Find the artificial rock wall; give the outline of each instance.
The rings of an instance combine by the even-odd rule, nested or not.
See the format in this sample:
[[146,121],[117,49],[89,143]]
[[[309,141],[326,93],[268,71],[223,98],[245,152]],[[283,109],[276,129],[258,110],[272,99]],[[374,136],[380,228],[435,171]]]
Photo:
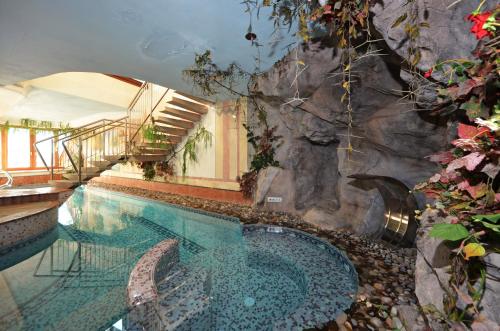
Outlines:
[[[269,125],[278,127],[276,134],[282,136],[282,145],[278,148],[276,159],[281,163],[279,168],[268,168],[260,173],[254,203],[264,209],[281,210],[302,215],[305,220],[326,229],[345,227],[364,234],[380,234],[384,219],[384,198],[371,180],[359,180],[348,177],[354,175],[384,176],[395,179],[410,189],[436,172],[436,166],[425,158],[432,153],[445,149],[453,130],[445,119],[432,116],[425,110],[415,111],[407,100],[402,98],[401,91],[408,90],[408,83],[412,78],[402,66],[403,58],[407,57],[408,42],[402,27],[391,28],[394,21],[406,9],[404,0],[382,0],[372,7],[371,14],[373,39],[383,39],[375,44],[385,56],[367,57],[354,63],[352,69],[354,76],[352,88],[353,127],[353,147],[356,151],[348,159],[346,129],[347,117],[345,106],[340,101],[343,90],[341,86],[341,51],[318,43],[301,46],[279,62],[256,82],[255,90],[267,112]],[[417,68],[424,73],[439,60],[469,57],[477,42],[469,30],[471,26],[463,19],[479,4],[463,1],[449,10],[441,0],[415,0],[421,21],[426,21],[431,28],[422,28],[416,44],[423,56]],[[436,100],[435,87],[421,77],[417,104],[423,109],[430,108]],[[284,105],[293,96],[296,58],[304,61],[307,67],[297,80],[300,97],[307,99],[302,104]],[[281,203],[267,202],[269,196],[283,198]],[[418,203],[423,204],[423,197],[417,195]],[[438,81],[445,77],[432,76]]]

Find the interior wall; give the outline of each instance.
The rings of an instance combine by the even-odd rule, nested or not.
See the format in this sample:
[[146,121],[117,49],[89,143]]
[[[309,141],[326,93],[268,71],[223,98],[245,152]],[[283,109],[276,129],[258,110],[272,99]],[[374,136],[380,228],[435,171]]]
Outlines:
[[[197,186],[239,191],[239,184],[236,178],[248,170],[248,145],[246,135],[246,130],[242,125],[246,123],[247,105],[245,99],[238,103],[229,100],[223,102],[219,102],[204,115],[199,125],[203,126],[212,133],[212,144],[205,148],[201,144],[198,149],[198,162],[188,162],[186,175],[182,177],[182,151],[175,163],[175,177],[168,178],[168,182]],[[102,174],[104,176],[112,176],[139,179],[143,179],[143,171],[136,165],[128,163],[115,165],[113,169]],[[188,133],[177,149],[182,148],[188,136],[194,134],[196,127]],[[165,178],[156,178],[155,181],[164,182]]]
[[139,87],[121,81],[101,73],[75,72],[66,72],[51,75],[35,79],[22,82],[19,84],[24,88],[34,87],[47,90],[55,91],[65,94],[108,104],[127,109],[134,95],[138,92]]
[[[215,154],[216,147],[220,142],[218,135],[218,130],[216,130],[216,120],[217,114],[212,107],[210,110],[193,129],[190,130],[181,143],[177,145],[176,149],[181,149],[184,145],[189,137],[195,133],[198,127],[203,127],[212,133],[212,143],[206,147],[202,144],[199,144],[197,152],[198,162],[187,161],[187,167],[185,176],[189,177],[210,178],[216,178],[216,152]],[[182,163],[183,165],[182,152],[176,160],[175,165],[176,173],[180,175],[182,172]]]
[[48,76],[18,83],[14,86],[0,87],[0,122],[8,121],[12,125],[20,124],[20,120],[24,118],[40,121],[49,121],[53,123],[52,127],[57,127],[61,124],[76,127],[102,118],[113,119],[125,116],[126,110],[139,88],[103,74],[78,72],[67,72]]

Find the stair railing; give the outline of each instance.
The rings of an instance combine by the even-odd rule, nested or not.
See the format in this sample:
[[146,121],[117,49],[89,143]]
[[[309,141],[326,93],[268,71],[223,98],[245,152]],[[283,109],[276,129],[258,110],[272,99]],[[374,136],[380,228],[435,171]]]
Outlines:
[[153,124],[152,117],[153,113],[157,110],[164,100],[169,91],[169,89],[155,84],[146,82],[141,89],[143,89],[141,94],[136,98],[133,101],[129,107],[128,112],[130,126],[128,139],[130,150],[136,145],[144,142],[144,137],[138,133],[149,123]]
[[126,157],[127,153],[128,137],[127,131],[129,126],[128,121],[128,116],[104,124],[92,130],[77,134],[67,138],[62,141],[62,145],[71,165],[72,170],[78,175],[78,182],[82,182],[90,174],[102,171],[100,164],[107,161],[108,157],[119,158]]
[[[130,155],[134,146],[144,141],[143,135],[138,134],[149,121],[153,122],[153,114],[165,98],[170,89],[144,81],[127,108],[127,116],[114,121],[106,119],[95,121],[80,127],[61,132],[51,137],[35,142],[34,146],[42,162],[51,175],[51,179],[54,179],[54,173],[55,169],[74,171],[78,174],[79,179],[81,183],[83,172],[90,167],[89,163],[105,156],[103,152],[105,149],[113,155],[117,155],[119,149],[122,156]],[[50,162],[46,159],[41,149],[41,145],[50,143]],[[112,145],[112,140],[116,141],[117,145]]]
[[5,175],[7,179],[7,182],[1,185],[0,184],[0,189],[9,188],[13,185],[13,178],[10,174],[10,173],[2,169],[0,169],[0,174]]
[[[49,171],[51,175],[51,179],[54,179],[54,171],[56,168],[63,169],[65,163],[64,154],[58,154],[63,151],[59,151],[60,144],[63,140],[68,138],[75,134],[81,133],[88,132],[100,126],[101,126],[107,122],[111,122],[111,120],[105,119],[95,121],[91,122],[79,127],[63,131],[58,133],[53,136],[40,140],[34,143],[35,149],[47,171]],[[50,167],[44,155],[40,149],[41,145],[50,143]]]

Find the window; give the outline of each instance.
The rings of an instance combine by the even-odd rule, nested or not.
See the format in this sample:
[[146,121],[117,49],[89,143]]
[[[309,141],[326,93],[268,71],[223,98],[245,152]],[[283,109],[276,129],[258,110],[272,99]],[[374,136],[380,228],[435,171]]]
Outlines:
[[[52,140],[47,140],[42,142],[37,145],[38,149],[39,150],[48,166],[52,165],[51,164],[51,159],[53,151],[52,150]],[[40,141],[44,139],[52,137],[55,134],[51,131],[36,131],[36,137],[35,141]],[[45,165],[42,160],[42,159],[35,149],[36,157],[36,167],[45,167]]]
[[7,167],[11,169],[14,168],[31,168],[31,148],[30,144],[31,138],[30,129],[12,128],[8,128],[7,145]]
[[[1,138],[1,168],[9,170],[32,170],[46,168],[41,158],[38,154],[34,145],[35,142],[52,136],[56,133],[52,131],[10,127],[11,128],[0,128]],[[36,145],[50,168],[51,162],[52,144],[50,140]],[[55,167],[57,167],[57,156],[54,160]]]

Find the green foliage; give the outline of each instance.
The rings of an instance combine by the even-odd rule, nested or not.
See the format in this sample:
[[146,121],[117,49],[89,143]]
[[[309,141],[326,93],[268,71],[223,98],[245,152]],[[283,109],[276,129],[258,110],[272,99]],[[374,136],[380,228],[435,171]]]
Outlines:
[[243,125],[247,131],[247,140],[252,146],[255,152],[251,162],[249,171],[243,174],[238,180],[241,190],[245,197],[252,197],[256,184],[259,172],[264,169],[271,166],[278,167],[280,163],[274,159],[276,150],[280,145],[281,136],[276,136],[275,132],[278,127],[268,128],[266,114],[261,108],[258,111],[258,116],[262,130],[262,135],[256,135],[253,129],[246,125]]
[[27,118],[20,119],[20,125],[13,125],[8,121],[7,121],[0,125],[1,127],[17,129],[15,128],[25,128],[34,129],[35,131],[57,130],[61,132],[69,132],[73,130],[68,123],[65,124],[59,121],[59,128],[54,127],[52,121],[39,121]]
[[469,236],[468,230],[461,224],[453,224],[442,223],[434,225],[429,233],[430,236],[446,240],[455,241],[463,239]]
[[212,59],[212,55],[210,50],[206,50],[204,53],[195,55],[195,62],[193,66],[183,71],[184,78],[191,80],[194,84],[204,95],[209,96],[214,95],[223,91],[229,91],[233,93],[241,95],[241,93],[237,91],[239,82],[246,77],[251,76],[234,62],[230,64],[227,68],[223,69],[215,64]]
[[[451,260],[449,290],[445,302],[445,312],[449,320],[458,321],[474,329],[495,329],[499,327],[481,315],[480,302],[487,281],[484,260],[481,258],[493,250],[500,237],[500,216],[499,212],[500,194],[499,176],[500,172],[500,116],[498,99],[499,89],[498,50],[493,42],[480,42],[474,52],[475,60],[461,59],[452,59],[439,62],[424,75],[430,79],[434,70],[448,80],[438,88],[439,100],[433,114],[454,115],[453,119],[457,122],[457,139],[453,140],[449,150],[430,156],[431,160],[440,164],[442,168],[440,172],[431,177],[427,182],[417,185],[416,189],[423,191],[431,198],[436,200],[435,207],[428,207],[437,211],[438,221],[451,220],[450,224],[435,224],[429,234],[446,240],[455,241],[451,245],[455,246]],[[495,31],[483,31],[485,26],[477,20],[496,15],[486,12],[480,15],[480,8],[485,4],[484,0],[475,12],[467,18],[476,25],[470,30],[480,39],[489,37],[496,41]]]
[[155,162],[144,162],[140,165],[143,170],[143,178],[148,181],[151,181],[156,177]]
[[482,215],[478,215],[472,216],[473,221],[479,223],[483,226],[488,230],[490,230],[500,234],[500,224],[496,224],[500,221],[500,213],[496,213],[498,214]]
[[24,118],[20,120],[20,125],[23,127],[27,128],[44,129],[52,129],[53,125],[51,121],[39,121],[27,118]]
[[[187,170],[187,166],[188,162],[198,162],[198,154],[197,156],[199,145],[201,144],[206,148],[212,144],[212,133],[205,128],[201,126],[196,129],[195,133],[189,136],[181,149],[176,151],[172,148],[165,160],[161,161],[142,162],[140,166],[143,170],[143,175],[146,180],[153,180],[157,176],[167,177],[174,175],[173,161],[182,150],[182,175],[184,176]],[[143,137],[147,140],[153,143],[153,146],[159,148],[165,148],[173,146],[166,135],[160,133],[154,125],[147,125],[142,128]]]
[[[208,50],[202,54],[196,54],[195,59],[195,64],[190,68],[184,71],[184,76],[192,80],[195,86],[199,88],[205,95],[212,95],[224,91],[239,97],[248,96],[256,109],[259,125],[262,129],[262,136],[255,135],[253,129],[246,126],[248,142],[254,147],[255,153],[251,162],[250,171],[244,174],[238,180],[245,196],[251,196],[255,185],[258,172],[263,169],[269,166],[279,166],[278,162],[274,160],[275,151],[277,143],[280,138],[274,135],[276,128],[268,128],[266,114],[262,107],[258,104],[256,96],[251,93],[248,87],[255,74],[250,74],[241,69],[237,64],[231,63],[226,69],[222,69],[213,63],[211,54]],[[203,141],[206,146],[209,140],[208,131],[205,132],[199,129],[195,135],[189,138],[184,147],[182,171],[183,175],[186,173],[186,165],[188,161],[197,161],[196,152],[198,141]],[[236,90],[236,84],[244,78],[250,79],[247,85],[248,95],[245,95]]]
[[189,136],[183,148],[183,152],[182,159],[183,160],[182,167],[182,173],[184,177],[187,169],[187,165],[188,161],[191,162],[198,162],[197,150],[200,143],[204,145],[205,148],[212,144],[212,133],[207,130],[203,127],[198,127],[196,131],[193,135]]
[[255,135],[253,131],[246,125],[243,126],[247,129],[247,141],[251,144],[255,151],[253,158],[250,165],[250,170],[254,170],[258,172],[263,169],[270,166],[279,166],[279,162],[274,159],[275,155],[275,151],[278,146],[275,145],[275,142],[279,141],[282,137],[274,135],[277,127],[269,128],[265,127],[263,130],[262,135]]
[[144,139],[145,139],[152,142],[157,142],[163,140],[165,140],[165,135],[162,135],[156,128],[156,126],[152,125],[146,125],[142,127],[142,132]]

